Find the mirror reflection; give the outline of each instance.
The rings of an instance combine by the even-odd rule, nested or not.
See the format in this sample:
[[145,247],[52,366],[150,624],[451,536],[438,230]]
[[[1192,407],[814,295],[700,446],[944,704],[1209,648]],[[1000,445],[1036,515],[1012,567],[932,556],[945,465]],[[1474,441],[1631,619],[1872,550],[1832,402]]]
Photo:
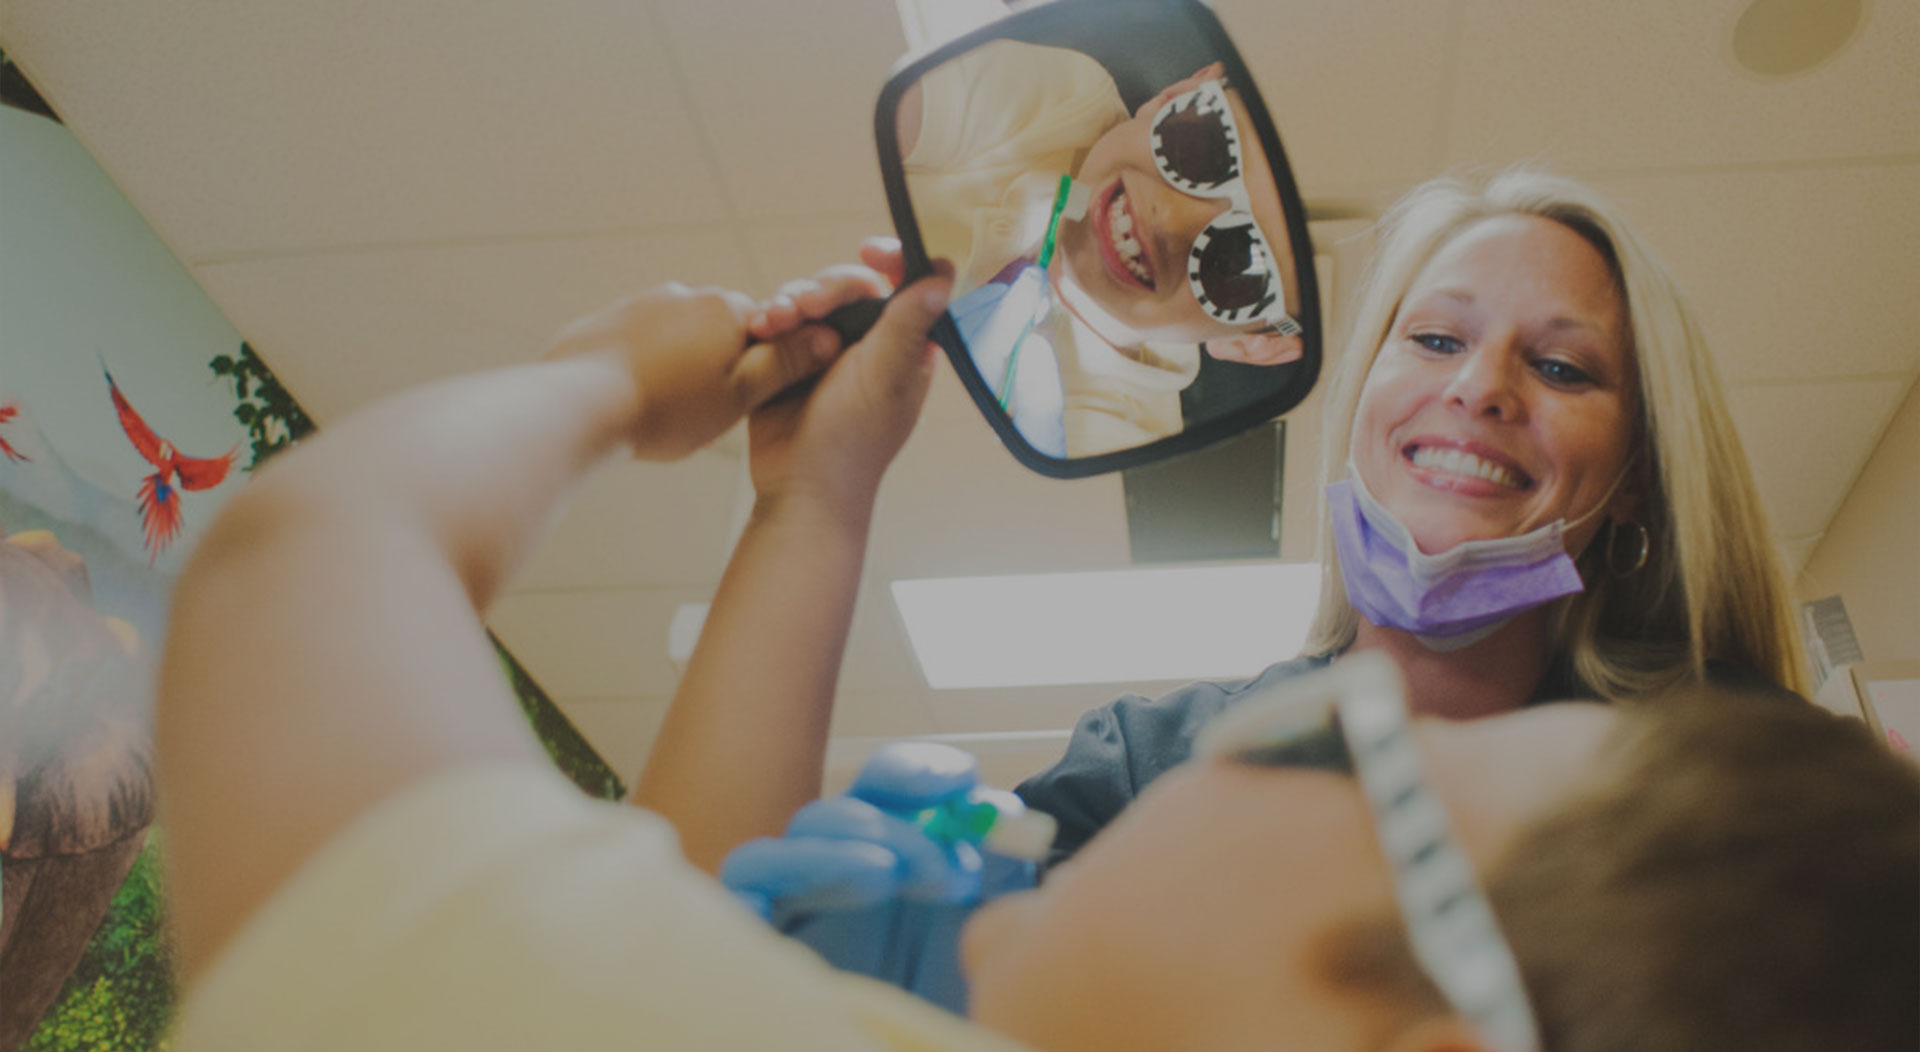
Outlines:
[[1139,447],[1215,421],[1296,382],[1306,350],[1300,310],[1302,284],[1293,248],[1300,210],[1287,204],[1240,84],[1231,83],[1216,50],[1201,39],[1159,36],[1151,47],[1120,48],[1103,38],[1100,58],[1072,44],[1083,23],[1045,38],[991,40],[931,68],[903,93],[896,115],[898,151],[914,222],[926,255],[951,261],[958,276],[950,314],[989,411],[1003,412],[1030,448],[1051,459],[1079,459]]

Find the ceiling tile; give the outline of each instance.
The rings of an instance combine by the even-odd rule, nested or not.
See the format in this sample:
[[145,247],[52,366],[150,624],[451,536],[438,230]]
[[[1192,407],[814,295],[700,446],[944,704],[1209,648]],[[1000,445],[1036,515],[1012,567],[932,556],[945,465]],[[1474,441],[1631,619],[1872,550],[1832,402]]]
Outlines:
[[626,786],[631,787],[644,764],[668,707],[669,696],[610,698],[554,698],[555,703]]
[[1055,480],[1038,475],[1019,465],[978,418],[941,427],[926,426],[940,421],[923,421],[893,466],[881,490],[869,552],[869,573],[882,579],[991,573],[1016,573],[1124,567],[1129,564],[1128,540],[1119,475],[1113,474],[1078,480]]
[[200,266],[194,272],[209,295],[309,410],[324,421],[384,393],[480,367],[533,359],[562,325],[621,297],[671,279],[732,284],[749,269],[739,245],[726,233],[686,231],[653,235],[613,235],[447,247],[319,254]]
[[663,586],[688,587],[712,593],[728,555],[740,468],[736,458],[705,450],[681,462],[656,463],[625,460],[606,466],[576,493],[515,581],[520,590]]
[[[1537,0],[1466,0],[1463,10],[1446,160],[1453,165],[1492,165],[1533,159],[1560,168],[1592,172],[1920,154],[1920,90],[1915,89],[1913,57],[1920,52],[1920,5],[1904,2],[1867,3],[1866,25],[1847,49],[1824,65],[1789,79],[1762,79],[1738,67],[1732,57],[1732,31],[1746,0],[1723,0],[1678,4],[1649,0],[1604,3],[1542,2]],[[1379,73],[1379,62],[1354,63]]]
[[746,223],[746,241],[754,263],[772,288],[792,279],[808,277],[828,266],[858,262],[858,248],[866,238],[896,234],[883,196],[841,216],[816,218],[759,220]]
[[919,693],[890,690],[874,691],[842,688],[836,698],[831,732],[834,737],[879,737],[896,738],[935,733],[932,717],[925,708]]
[[1697,313],[1723,375],[1730,382],[1833,377],[1910,371],[1920,367],[1920,298],[1913,295],[1915,248],[1920,242],[1920,159],[1905,164],[1614,178],[1597,181],[1599,188],[1619,202],[1673,273]]
[[[724,219],[726,207],[668,51],[646,4],[560,0],[534,5],[505,0],[414,0],[398,3],[257,3],[79,4],[18,0],[0,14],[0,29],[40,87],[167,241],[189,262],[237,253],[680,224]],[[713,63],[732,78],[739,66]],[[742,78],[773,94],[765,80]]]
[[1410,4],[1393,0],[1305,0],[1279,5],[1266,0],[1221,0],[1213,5],[1255,77],[1305,198],[1368,199],[1421,178],[1440,164],[1453,3]]
[[490,628],[553,698],[611,698],[638,695],[671,696],[678,678],[667,656],[667,631],[674,611],[683,603],[708,600],[710,590],[681,588],[539,591],[516,590],[499,597],[487,619]]
[[1783,537],[1802,537],[1822,532],[1855,481],[1911,381],[1910,376],[1895,379],[1738,386],[1729,390],[1729,407],[1754,471],[1756,483],[1775,530]]
[[1782,554],[1791,572],[1796,575],[1806,564],[1812,553],[1825,534],[1814,534],[1805,536],[1782,539],[1779,543]]
[[812,0],[806,3],[713,3],[702,0],[654,0],[678,56],[704,135],[720,162],[727,194],[740,215],[751,219],[867,210],[885,199],[877,168],[873,115],[881,86],[905,47],[892,0]]

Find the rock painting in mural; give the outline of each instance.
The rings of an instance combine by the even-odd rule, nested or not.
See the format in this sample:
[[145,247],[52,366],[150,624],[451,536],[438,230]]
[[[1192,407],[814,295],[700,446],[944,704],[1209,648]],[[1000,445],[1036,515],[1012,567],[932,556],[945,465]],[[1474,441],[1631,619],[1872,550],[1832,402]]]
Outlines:
[[144,846],[153,811],[150,735],[138,668],[144,641],[131,623],[96,608],[87,561],[43,528],[0,537],[0,859],[0,987],[0,1047],[16,1047],[60,993]]

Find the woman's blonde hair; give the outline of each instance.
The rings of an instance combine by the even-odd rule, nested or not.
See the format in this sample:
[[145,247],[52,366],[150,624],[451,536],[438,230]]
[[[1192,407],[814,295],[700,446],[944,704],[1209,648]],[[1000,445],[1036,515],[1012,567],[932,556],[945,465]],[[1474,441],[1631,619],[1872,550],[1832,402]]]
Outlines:
[[[1746,666],[1791,689],[1806,690],[1803,664],[1785,575],[1701,331],[1667,271],[1609,201],[1574,181],[1523,169],[1501,173],[1477,188],[1454,178],[1432,180],[1411,191],[1385,216],[1379,247],[1324,411],[1323,480],[1345,476],[1351,432],[1364,381],[1413,280],[1441,247],[1477,220],[1511,213],[1549,218],[1580,234],[1606,257],[1624,298],[1638,368],[1640,409],[1629,482],[1639,498],[1636,515],[1650,542],[1644,566],[1625,576],[1611,572],[1606,559],[1615,531],[1605,529],[1577,560],[1587,589],[1556,604],[1553,655],[1607,699],[1646,695],[1686,680],[1704,678],[1709,659]],[[1359,623],[1341,581],[1330,529],[1322,529],[1320,553],[1326,576],[1306,652],[1335,652],[1352,644]],[[1630,562],[1638,546],[1622,542],[1619,561]]]

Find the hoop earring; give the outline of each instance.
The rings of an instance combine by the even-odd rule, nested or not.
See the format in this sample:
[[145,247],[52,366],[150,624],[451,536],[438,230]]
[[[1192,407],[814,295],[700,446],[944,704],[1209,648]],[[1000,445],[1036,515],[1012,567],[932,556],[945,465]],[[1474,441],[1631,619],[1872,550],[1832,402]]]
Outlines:
[[[1624,523],[1614,522],[1609,532],[1606,554],[1607,568],[1611,576],[1621,579],[1631,576],[1645,566],[1650,554],[1650,534],[1644,526],[1636,522],[1629,521]],[[1632,527],[1638,534],[1637,550],[1632,564],[1624,569],[1618,566],[1617,553],[1619,549],[1616,539],[1623,527]]]

